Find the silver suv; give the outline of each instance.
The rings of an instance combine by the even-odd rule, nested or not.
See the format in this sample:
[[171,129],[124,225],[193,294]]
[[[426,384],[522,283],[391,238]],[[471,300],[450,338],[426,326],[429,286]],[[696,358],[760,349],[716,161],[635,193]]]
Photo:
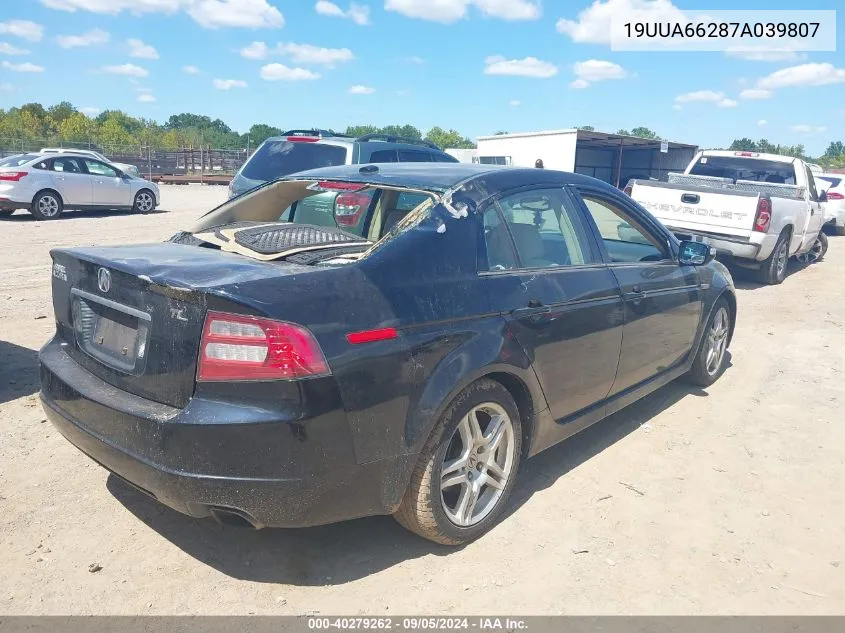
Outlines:
[[269,138],[262,143],[236,174],[229,186],[229,197],[235,197],[265,182],[301,171],[322,167],[351,164],[406,162],[459,162],[455,158],[447,154],[434,144],[423,140],[383,134],[370,134],[359,137],[352,137],[325,130],[290,130],[279,136]]

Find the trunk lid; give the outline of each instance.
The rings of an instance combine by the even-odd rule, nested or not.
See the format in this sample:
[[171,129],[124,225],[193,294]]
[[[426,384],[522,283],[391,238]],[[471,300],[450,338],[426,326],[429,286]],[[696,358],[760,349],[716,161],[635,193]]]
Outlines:
[[53,264],[52,279],[54,308],[59,336],[73,359],[93,374],[117,388],[154,401],[184,408],[194,391],[198,350],[209,299],[231,307],[236,303],[228,298],[238,284],[305,271],[309,268],[281,262],[260,262],[237,255],[193,246],[164,243],[151,245],[51,250]]

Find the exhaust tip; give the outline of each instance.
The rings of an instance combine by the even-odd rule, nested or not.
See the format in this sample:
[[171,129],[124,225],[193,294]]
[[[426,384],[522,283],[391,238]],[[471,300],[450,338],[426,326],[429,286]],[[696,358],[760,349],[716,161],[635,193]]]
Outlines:
[[209,511],[212,517],[218,524],[233,527],[256,529],[258,528],[251,518],[247,515],[239,511],[227,508],[211,507]]

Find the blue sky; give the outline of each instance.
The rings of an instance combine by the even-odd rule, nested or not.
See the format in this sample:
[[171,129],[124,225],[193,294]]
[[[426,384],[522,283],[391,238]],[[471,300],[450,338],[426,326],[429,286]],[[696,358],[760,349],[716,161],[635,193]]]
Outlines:
[[[845,138],[845,55],[842,51],[759,55],[762,59],[737,58],[718,52],[613,52],[607,39],[607,14],[629,8],[665,11],[675,9],[792,9],[796,5],[782,0],[747,0],[743,6],[724,0],[579,0],[362,0],[355,3],[306,0],[34,0],[14,3],[7,0],[0,18],[0,108],[35,100],[49,105],[64,99],[92,111],[117,108],[160,121],[177,112],[193,112],[221,118],[240,132],[256,121],[286,127],[340,127],[360,123],[411,123],[424,130],[434,125],[454,128],[471,137],[506,130],[513,132],[591,125],[603,132],[646,125],[672,140],[719,147],[740,136],[765,137],[775,143],[803,143],[811,153],[822,153],[830,140]],[[836,9],[841,0],[816,0],[811,9]],[[840,10],[837,27],[842,27],[845,12]]]

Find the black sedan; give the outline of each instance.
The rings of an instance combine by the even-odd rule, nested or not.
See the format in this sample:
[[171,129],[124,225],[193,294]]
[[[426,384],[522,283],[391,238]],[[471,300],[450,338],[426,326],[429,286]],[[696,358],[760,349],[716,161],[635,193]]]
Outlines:
[[631,199],[599,180],[563,172],[455,164],[399,164],[337,167],[305,172],[263,185],[205,214],[193,228],[159,244],[52,250],[53,295],[57,332],[40,353],[43,404],[48,416],[69,441],[113,473],[160,502],[189,515],[254,526],[308,526],[386,513],[419,535],[447,545],[468,542],[494,526],[504,510],[521,462],[682,376],[703,387],[712,384],[724,370],[737,312],[732,278],[705,244],[681,242]]

